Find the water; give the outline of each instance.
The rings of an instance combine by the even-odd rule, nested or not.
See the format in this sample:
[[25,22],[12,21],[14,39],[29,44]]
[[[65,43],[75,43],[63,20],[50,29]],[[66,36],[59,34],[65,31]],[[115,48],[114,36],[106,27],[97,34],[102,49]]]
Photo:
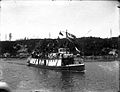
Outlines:
[[20,64],[20,65],[15,63],[11,64],[5,63],[7,64],[2,63],[3,80],[7,82],[13,90],[15,92],[30,92],[34,91],[46,92],[117,92],[119,89],[119,65],[118,61],[114,61],[112,62],[89,62],[85,63],[86,70],[85,73],[73,72],[58,71],[41,69],[33,67],[28,67],[24,65]]

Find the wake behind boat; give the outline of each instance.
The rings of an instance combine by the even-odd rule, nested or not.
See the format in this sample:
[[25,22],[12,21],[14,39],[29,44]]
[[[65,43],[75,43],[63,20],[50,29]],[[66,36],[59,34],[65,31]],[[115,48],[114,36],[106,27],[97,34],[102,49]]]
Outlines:
[[[79,72],[83,72],[85,70],[85,66],[83,58],[79,55],[81,54],[73,54],[70,50],[70,49],[65,46],[65,48],[60,48],[62,47],[57,48],[57,52],[56,53],[53,49],[53,51],[45,52],[46,51],[41,52],[33,51],[33,52],[29,58],[28,59],[28,66],[33,66],[46,69],[59,70],[75,71]],[[71,35],[71,37],[75,36],[69,33],[66,30],[66,36],[67,40],[69,38],[69,41],[73,42],[72,41],[72,40],[67,36],[70,36]],[[76,46],[75,49],[79,52],[80,52],[77,48]],[[49,48],[48,44],[46,48],[48,49]],[[62,34],[61,31],[60,34]]]

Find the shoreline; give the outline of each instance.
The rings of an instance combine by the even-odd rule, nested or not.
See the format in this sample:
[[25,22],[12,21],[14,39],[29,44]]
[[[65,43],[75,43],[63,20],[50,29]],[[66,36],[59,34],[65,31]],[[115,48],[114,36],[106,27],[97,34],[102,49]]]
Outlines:
[[[86,57],[82,59],[84,59],[84,62],[109,62],[116,61],[120,61],[120,58],[91,58],[84,56]],[[0,60],[7,61],[11,61],[22,60],[26,60],[27,62],[28,57],[21,58],[17,57],[6,57],[8,58],[4,57],[0,57]]]

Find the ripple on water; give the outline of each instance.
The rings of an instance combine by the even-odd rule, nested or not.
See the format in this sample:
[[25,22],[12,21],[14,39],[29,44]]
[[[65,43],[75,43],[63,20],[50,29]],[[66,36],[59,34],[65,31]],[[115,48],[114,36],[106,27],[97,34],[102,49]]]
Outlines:
[[0,66],[1,73],[2,71],[1,76],[4,77],[5,81],[7,81],[14,90],[17,90],[14,92],[34,92],[35,90],[39,92],[39,91],[42,92],[116,92],[118,88],[118,80],[116,76],[118,75],[118,63],[114,62],[87,62],[86,65],[86,70],[85,74],[76,73],[70,72],[66,72],[58,71],[60,72],[54,71],[41,69],[32,67],[28,67],[23,65],[13,64],[5,64],[5,68],[3,70],[3,65],[1,68]]

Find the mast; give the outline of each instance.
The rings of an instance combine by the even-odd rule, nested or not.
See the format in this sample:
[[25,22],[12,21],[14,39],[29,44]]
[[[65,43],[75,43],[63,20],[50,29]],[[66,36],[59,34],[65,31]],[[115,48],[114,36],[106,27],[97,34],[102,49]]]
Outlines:
[[66,39],[67,37],[67,28],[66,30]]
[[117,6],[119,10],[118,13],[119,11],[119,16],[118,14],[119,18],[119,29],[118,42],[118,58],[120,62],[120,3],[119,1],[119,6]]
[[[67,52],[67,47],[68,41],[66,40],[66,48],[65,46],[66,50],[66,54]],[[66,30],[66,38],[67,40],[67,28]]]

